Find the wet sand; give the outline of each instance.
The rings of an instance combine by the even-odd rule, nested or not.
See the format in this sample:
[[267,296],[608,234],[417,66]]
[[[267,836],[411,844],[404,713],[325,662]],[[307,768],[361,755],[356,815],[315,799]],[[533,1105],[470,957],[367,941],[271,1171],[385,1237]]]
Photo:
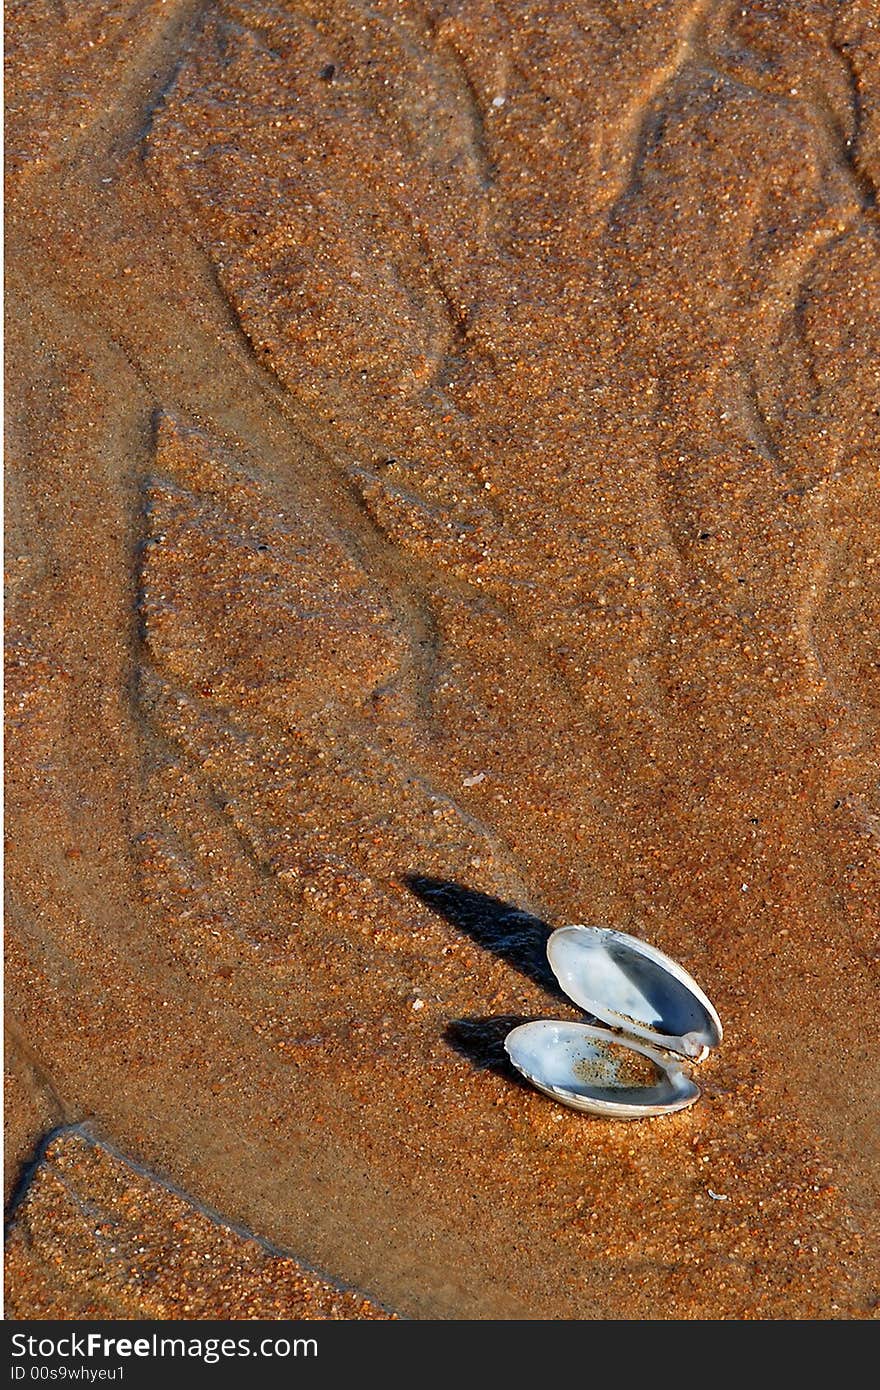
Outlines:
[[324,1320],[389,1318],[378,1306],[304,1268],[278,1250],[253,1240],[248,1233],[227,1228],[217,1213],[201,1210],[182,1194],[169,1189],[110,1148],[71,1128],[52,1136],[15,1212],[6,1248],[7,1318],[66,1319],[120,1319],[191,1320],[221,1318]]
[[[280,1316],[300,1314],[282,1260],[293,1257],[387,1309],[412,1318],[863,1318],[877,1315],[877,847],[880,824],[878,381],[880,17],[876,4],[627,4],[153,4],[8,5],[7,929],[8,1191],[46,1130],[75,1122],[203,1207],[286,1253],[266,1270],[212,1285],[193,1315],[250,1316],[250,1277]],[[505,1067],[499,1039],[514,1020],[578,1016],[557,994],[543,955],[548,930],[569,920],[602,923],[644,937],[690,969],[725,1021],[724,1045],[700,1070],[705,1095],[693,1110],[639,1125],[588,1120],[520,1085]],[[113,1303],[113,1270],[81,1241],[47,1175],[35,1195],[72,1316]],[[51,1278],[12,1259],[9,1297],[19,1316],[56,1315]],[[78,1192],[104,1192],[103,1163],[86,1141],[63,1148]],[[162,1186],[149,1198],[149,1228],[173,1241],[174,1202]]]

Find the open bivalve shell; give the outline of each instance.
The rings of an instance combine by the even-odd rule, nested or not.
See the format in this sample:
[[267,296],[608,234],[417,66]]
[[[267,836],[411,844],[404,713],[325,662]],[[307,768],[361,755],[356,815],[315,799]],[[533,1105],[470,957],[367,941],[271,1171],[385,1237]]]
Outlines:
[[621,1119],[645,1118],[675,1111],[691,1105],[700,1094],[699,1087],[686,1075],[681,1066],[652,1048],[622,1039],[607,1029],[572,1022],[543,1020],[519,1025],[506,1036],[505,1047],[513,1065],[539,1090],[572,1108]]
[[681,1066],[682,1058],[699,1063],[722,1038],[722,1027],[715,1009],[687,972],[664,953],[629,935],[607,928],[573,925],[552,932],[547,948],[549,962],[563,990],[578,1005],[610,1028],[567,1022],[542,1021],[520,1025],[508,1034],[504,1045],[513,1065],[537,1088],[572,1108],[616,1118],[644,1118],[676,1111],[694,1103],[701,1090]]
[[714,1007],[687,972],[666,954],[629,935],[608,928],[574,925],[554,930],[546,946],[550,965],[563,990],[581,1009],[613,1027],[699,1063],[722,1039],[722,1026]]

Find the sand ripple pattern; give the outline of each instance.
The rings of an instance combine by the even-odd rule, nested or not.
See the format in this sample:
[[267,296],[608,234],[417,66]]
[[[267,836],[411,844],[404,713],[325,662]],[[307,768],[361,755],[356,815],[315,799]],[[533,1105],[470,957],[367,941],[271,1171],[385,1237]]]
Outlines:
[[[15,1067],[33,1129],[93,1115],[129,1151],[213,1208],[409,1316],[870,1316],[870,1245],[880,1170],[873,1113],[880,799],[878,388],[880,33],[872,0],[841,4],[483,0],[221,0],[164,7],[109,5],[101,42],[95,7],[83,5],[69,64],[55,13],[11,7],[24,84],[14,104],[15,183],[32,286],[22,329],[34,367],[19,399],[15,628],[6,704],[22,750],[9,782],[21,829],[14,870]],[[726,1043],[696,1110],[633,1132],[561,1117],[503,1072],[497,1023],[546,1014],[548,983],[541,956],[548,925],[587,918],[646,935],[699,977],[724,1018]],[[37,237],[31,197],[53,209],[53,237]],[[36,70],[69,72],[33,99]],[[89,109],[108,90],[103,129]],[[75,1164],[114,1168],[92,1150]]]

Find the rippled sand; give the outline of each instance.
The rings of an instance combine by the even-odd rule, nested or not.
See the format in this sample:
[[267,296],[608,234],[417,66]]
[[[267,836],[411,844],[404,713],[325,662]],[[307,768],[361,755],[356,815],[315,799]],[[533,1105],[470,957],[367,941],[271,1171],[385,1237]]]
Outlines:
[[[67,16],[49,3],[8,4],[8,764],[8,1185],[47,1129],[74,1121],[228,1220],[409,1318],[876,1317],[878,836],[880,832],[880,369],[877,183],[880,178],[880,11],[875,3],[414,3],[83,3]],[[640,1125],[592,1121],[555,1106],[506,1071],[499,1040],[512,1021],[576,1014],[556,996],[543,954],[548,929],[569,920],[603,923],[647,938],[694,973],[725,1021],[724,1046],[700,1071],[705,1097],[694,1110]],[[44,1179],[43,1214],[62,1265],[76,1238]],[[21,1317],[52,1303],[33,1268],[11,1292]],[[82,1144],[64,1152],[83,1185],[104,1182]],[[299,1315],[280,1254],[273,1316]],[[88,1289],[115,1278],[93,1247]],[[228,1298],[222,1313],[248,1317],[247,1289]]]

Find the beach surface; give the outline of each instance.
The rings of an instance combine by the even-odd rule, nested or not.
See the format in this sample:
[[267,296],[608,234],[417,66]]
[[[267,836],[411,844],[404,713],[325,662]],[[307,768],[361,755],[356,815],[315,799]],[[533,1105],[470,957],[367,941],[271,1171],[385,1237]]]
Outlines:
[[[867,1318],[878,1316],[878,842],[880,838],[880,10],[876,0],[833,3],[518,0],[114,0],[7,4],[7,1086],[8,1306],[16,1317]],[[607,1123],[566,1110],[519,1082],[503,1060],[504,1031],[527,1018],[577,1018],[545,962],[548,931],[569,921],[608,925],[650,941],[689,970],[720,1012],[725,1040],[700,1069],[697,1106],[647,1123]]]

